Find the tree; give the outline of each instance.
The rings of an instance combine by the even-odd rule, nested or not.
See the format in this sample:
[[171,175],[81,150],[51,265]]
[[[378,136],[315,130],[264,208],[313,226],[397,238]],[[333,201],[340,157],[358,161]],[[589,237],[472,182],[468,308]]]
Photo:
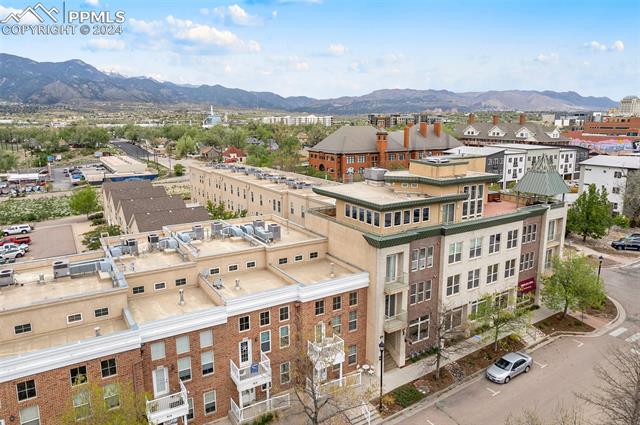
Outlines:
[[79,214],[85,214],[87,215],[91,213],[99,210],[100,208],[95,190],[91,186],[87,186],[78,190],[72,195],[69,202],[69,206],[74,213]]
[[195,143],[192,137],[188,135],[184,135],[177,141],[175,147],[175,151],[179,157],[181,157],[194,152],[196,147]]
[[225,220],[237,218],[246,217],[247,213],[247,210],[235,211],[230,211],[225,209],[224,203],[221,202],[215,205],[209,200],[207,203],[207,210],[211,219],[214,220],[218,220],[222,219]]
[[442,361],[447,359],[456,352],[461,351],[464,347],[458,344],[451,344],[451,340],[456,338],[464,334],[464,330],[462,322],[462,318],[460,315],[459,322],[454,312],[445,302],[438,305],[438,312],[435,316],[434,326],[433,327],[435,343],[433,347],[434,356],[431,361],[425,363],[431,366],[435,366],[435,378],[439,381],[441,374],[441,367]]
[[595,406],[599,409],[602,415],[608,419],[605,423],[624,425],[640,425],[640,345],[637,341],[632,344],[631,350],[628,346],[622,346],[615,349],[606,357],[605,366],[599,365],[595,367],[596,376],[599,378],[600,382],[595,393],[591,394],[578,394],[578,397]]
[[273,156],[265,146],[261,145],[253,145],[248,148],[248,155],[246,161],[247,165],[261,167],[272,167],[273,163]]
[[65,425],[75,425],[80,421],[86,425],[147,425],[145,394],[136,392],[130,383],[115,383],[102,386],[92,382],[88,382],[83,385],[75,387],[71,400],[68,401],[67,406],[60,415],[60,424]]
[[640,170],[630,170],[627,175],[625,188],[623,188],[624,193],[623,208],[623,212],[630,220],[631,226],[635,227],[640,226]]
[[6,172],[13,169],[17,166],[17,162],[18,160],[16,155],[10,152],[4,151],[0,151],[0,172]]
[[594,184],[590,184],[586,190],[581,193],[567,214],[567,231],[576,233],[582,236],[584,242],[588,237],[599,239],[606,235],[609,229],[614,223],[611,204],[608,200],[607,192],[605,188],[598,190]]
[[176,176],[183,176],[185,171],[185,166],[179,163],[174,165],[174,171]]
[[470,319],[475,321],[484,329],[491,330],[487,334],[493,341],[494,352],[498,350],[498,344],[501,334],[508,333],[514,333],[519,334],[526,328],[529,323],[529,310],[516,306],[510,310],[506,308],[508,306],[503,301],[499,294],[486,294],[479,302],[477,306],[477,312],[470,315]]
[[554,310],[562,309],[564,318],[569,309],[582,308],[589,306],[599,307],[604,300],[605,296],[604,288],[598,277],[594,266],[588,258],[582,255],[572,255],[565,258],[556,257],[552,258],[552,274],[543,279],[544,285],[541,294],[542,301],[545,306]]

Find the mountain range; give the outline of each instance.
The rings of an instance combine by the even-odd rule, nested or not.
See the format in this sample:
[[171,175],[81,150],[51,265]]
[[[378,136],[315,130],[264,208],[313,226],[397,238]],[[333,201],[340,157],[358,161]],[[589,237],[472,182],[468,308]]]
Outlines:
[[270,92],[258,92],[226,87],[219,85],[180,85],[169,82],[162,82],[146,77],[129,77],[103,72],[79,59],[62,62],[38,62],[22,57],[0,53],[0,101],[37,104],[45,105],[93,103],[98,102],[173,104],[182,103],[213,105],[224,108],[247,109],[261,108],[301,113],[348,115],[368,113],[415,112],[434,109],[467,111],[476,110],[568,111],[591,110],[604,110],[618,105],[608,97],[585,97],[573,92],[514,90],[457,93],[445,90],[383,89],[360,96],[348,96],[330,99],[316,99],[304,96],[286,97]]

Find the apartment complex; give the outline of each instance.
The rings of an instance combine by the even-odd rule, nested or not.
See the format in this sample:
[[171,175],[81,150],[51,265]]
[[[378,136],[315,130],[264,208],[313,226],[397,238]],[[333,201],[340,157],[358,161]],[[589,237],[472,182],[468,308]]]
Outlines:
[[622,117],[610,116],[605,118],[600,122],[585,122],[583,126],[583,134],[594,135],[623,136],[637,137],[640,136],[640,117],[630,116]]
[[325,116],[307,115],[302,116],[270,116],[261,118],[261,122],[265,124],[274,124],[297,125],[321,125],[329,127],[333,124],[333,116]]
[[627,182],[627,178],[630,173],[640,173],[640,156],[617,156],[597,155],[581,163],[582,169],[580,179],[580,193],[587,189],[589,185],[593,184],[599,189],[604,188],[607,190],[609,202],[612,203],[614,213],[619,214],[625,214],[624,203],[624,199]]
[[476,122],[475,115],[470,113],[467,123],[456,127],[456,132],[457,136],[465,145],[482,146],[504,143],[515,144],[540,144],[567,145],[569,141],[566,137],[562,136],[557,126],[546,126],[536,123],[527,122],[525,113],[520,115],[518,122],[500,122],[498,115],[494,115],[491,123]]
[[349,383],[345,378],[365,361],[365,334],[368,274],[330,255],[326,238],[275,216],[263,216],[259,220],[217,221],[165,227],[162,231],[102,239],[103,250],[68,257],[18,263],[0,273],[2,328],[0,332],[0,419],[9,423],[55,425],[60,423],[60,415],[71,406],[78,420],[91,414],[89,385],[97,385],[108,407],[120,405],[120,388],[127,384],[138,394],[149,393],[145,411],[150,423],[204,424],[226,416],[235,422],[249,422],[264,412],[288,407],[294,364],[303,352],[312,359],[329,348],[339,354],[317,371],[319,386]]
[[346,126],[340,128],[313,147],[309,149],[309,164],[316,169],[327,173],[335,179],[349,181],[355,175],[363,175],[366,168],[374,167],[393,168],[408,168],[410,160],[425,158],[429,156],[440,155],[443,151],[462,145],[459,141],[443,131],[441,122],[437,122],[432,125],[422,122],[417,125],[409,125],[402,130],[389,133],[382,129],[377,129],[371,126]]
[[629,116],[640,116],[640,98],[637,96],[625,96],[620,102],[619,110],[621,114]]

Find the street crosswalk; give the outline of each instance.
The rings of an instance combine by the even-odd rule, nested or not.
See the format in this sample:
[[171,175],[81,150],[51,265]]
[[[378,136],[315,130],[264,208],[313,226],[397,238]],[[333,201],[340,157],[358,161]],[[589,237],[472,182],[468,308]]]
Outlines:
[[615,337],[624,337],[626,342],[631,343],[635,343],[639,341],[640,341],[640,332],[637,332],[633,334],[629,335],[627,335],[627,333],[628,329],[624,327],[620,327],[610,332],[609,335]]

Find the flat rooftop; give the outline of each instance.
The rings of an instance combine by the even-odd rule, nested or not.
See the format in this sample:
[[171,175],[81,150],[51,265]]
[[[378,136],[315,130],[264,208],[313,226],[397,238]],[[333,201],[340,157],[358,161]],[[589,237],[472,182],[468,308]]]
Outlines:
[[151,252],[146,252],[146,243],[140,247],[140,254],[135,256],[127,254],[116,257],[114,257],[114,261],[119,271],[123,271],[126,275],[128,274],[168,268],[185,263],[181,254],[174,249],[169,249],[162,251],[158,250]]
[[152,321],[215,307],[216,305],[210,297],[199,286],[191,285],[183,286],[184,292],[184,305],[179,305],[179,295],[178,291],[168,289],[162,292],[156,292],[146,295],[130,297],[128,303],[130,312],[132,313],[134,319],[138,324]]
[[322,282],[331,279],[338,278],[352,274],[356,271],[350,269],[342,265],[325,258],[319,260],[288,264],[278,267],[298,282],[309,285]]
[[[268,269],[259,269],[256,270],[230,274],[223,277],[223,284],[222,288],[218,290],[225,299],[230,299],[263,292],[291,285],[284,277],[282,277]],[[237,278],[239,281],[239,289],[236,289],[235,284]]]
[[[497,215],[508,214],[517,211],[519,207],[513,202],[502,200],[500,201],[491,201],[484,204],[484,208],[483,217],[495,216]],[[525,206],[524,204],[519,206],[520,208]]]
[[113,318],[115,319],[103,320],[85,325],[71,326],[66,328],[40,335],[26,336],[12,339],[11,341],[0,345],[0,357],[14,356],[24,354],[33,351],[74,343],[91,338],[95,337],[95,327],[99,326],[101,335],[105,335],[121,331],[127,330],[128,328],[125,321],[121,318]]
[[[113,290],[112,281],[108,273],[97,273],[54,279],[51,265],[24,270],[16,270],[13,275],[17,284],[0,289],[0,312],[38,304],[60,300],[71,297]],[[40,274],[44,276],[44,284],[38,284]]]
[[391,204],[404,201],[424,199],[432,197],[425,194],[415,194],[395,192],[392,187],[384,186],[378,186],[362,182],[345,185],[323,188],[323,190],[339,195],[355,198],[364,202],[368,202],[380,205]]

